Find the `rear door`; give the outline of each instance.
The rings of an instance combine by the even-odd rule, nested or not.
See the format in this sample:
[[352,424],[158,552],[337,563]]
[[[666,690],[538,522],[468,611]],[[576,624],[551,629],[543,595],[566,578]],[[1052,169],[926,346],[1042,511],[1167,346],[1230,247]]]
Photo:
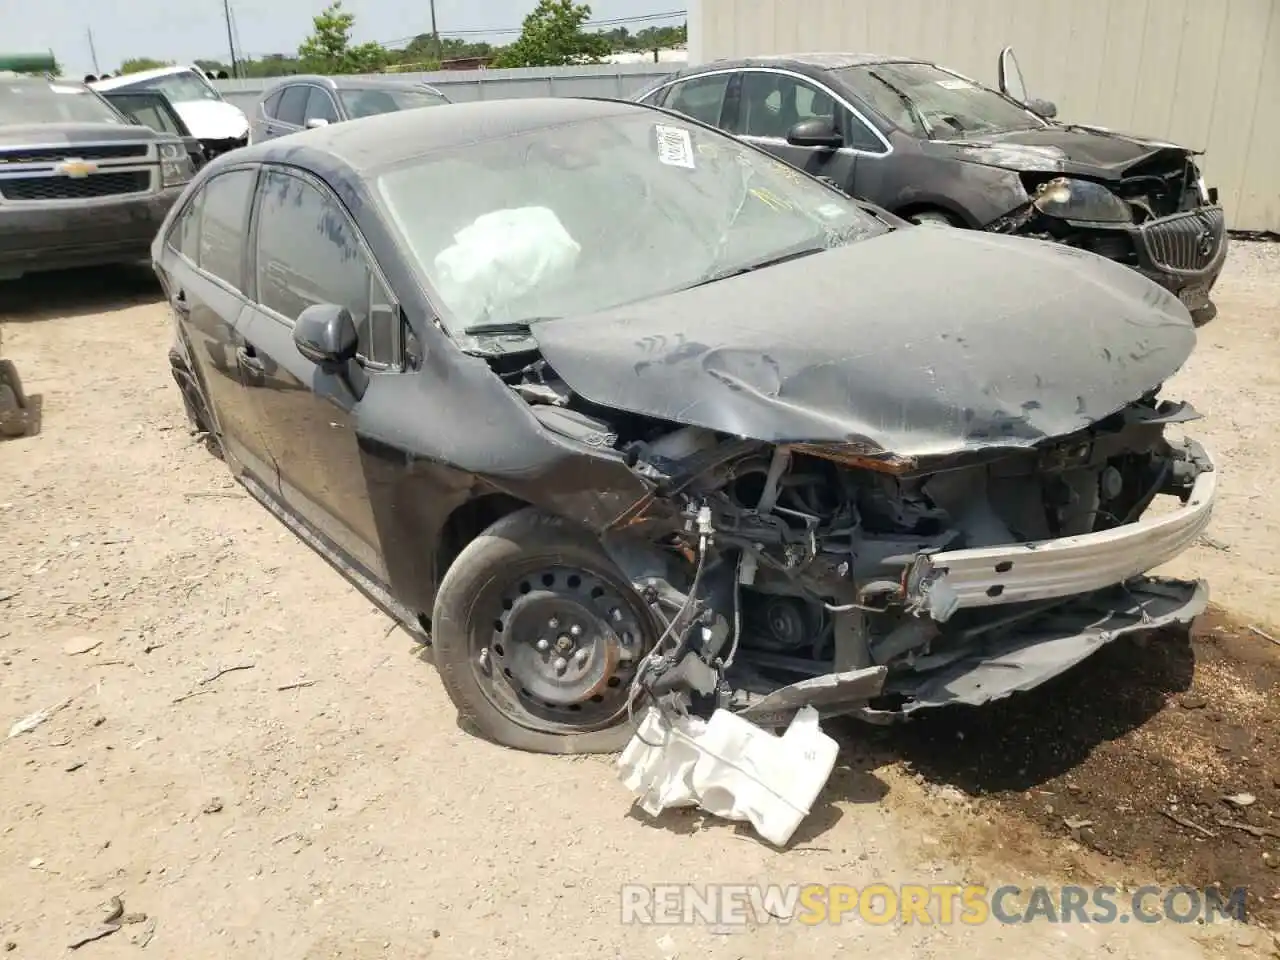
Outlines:
[[242,330],[249,317],[247,260],[248,220],[257,174],[254,166],[227,170],[206,181],[188,201],[169,236],[163,264],[166,290],[191,362],[214,416],[229,464],[234,473],[248,471],[267,483],[274,482],[275,470],[258,427],[255,408],[247,393],[243,370],[247,355]]
[[258,190],[251,241],[255,275],[255,302],[246,331],[251,351],[270,371],[266,388],[252,391],[272,458],[280,467],[280,494],[290,511],[380,581],[387,579],[355,429],[360,396],[342,377],[324,372],[298,352],[292,337],[295,320],[308,305],[333,304],[350,309],[360,335],[359,365],[371,376],[389,375],[400,358],[400,311],[345,207],[324,183],[293,168],[266,167]]

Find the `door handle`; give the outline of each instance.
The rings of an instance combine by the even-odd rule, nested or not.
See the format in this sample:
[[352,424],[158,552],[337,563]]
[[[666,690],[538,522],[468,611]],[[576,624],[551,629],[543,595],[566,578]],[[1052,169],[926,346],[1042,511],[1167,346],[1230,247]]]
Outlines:
[[172,301],[172,306],[175,311],[181,315],[186,316],[190,314],[191,308],[185,296],[185,292],[179,291]]
[[265,375],[265,367],[260,358],[257,357],[255,349],[250,345],[241,345],[236,352],[237,364],[247,371],[257,375]]

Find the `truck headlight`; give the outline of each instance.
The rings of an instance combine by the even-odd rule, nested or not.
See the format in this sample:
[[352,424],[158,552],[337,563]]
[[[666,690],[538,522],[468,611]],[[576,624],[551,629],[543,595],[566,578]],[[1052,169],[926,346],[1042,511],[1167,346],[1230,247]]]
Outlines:
[[161,186],[167,188],[182,185],[189,181],[194,174],[194,166],[184,144],[172,142],[160,144],[159,151],[161,167]]
[[1076,221],[1102,223],[1128,223],[1133,221],[1132,211],[1125,202],[1104,186],[1090,181],[1068,178],[1056,178],[1041,185],[1034,195],[1032,203],[1042,213],[1060,219]]

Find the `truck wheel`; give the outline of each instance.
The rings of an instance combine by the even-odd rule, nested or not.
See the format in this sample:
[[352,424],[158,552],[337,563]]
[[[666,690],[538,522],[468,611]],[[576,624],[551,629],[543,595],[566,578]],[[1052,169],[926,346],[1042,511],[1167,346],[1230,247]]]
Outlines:
[[502,745],[531,752],[559,754],[609,753],[621,750],[634,734],[626,709],[632,678],[656,636],[647,606],[587,529],[528,507],[498,520],[462,550],[442,579],[432,614],[432,648],[442,682],[461,717],[487,738]]

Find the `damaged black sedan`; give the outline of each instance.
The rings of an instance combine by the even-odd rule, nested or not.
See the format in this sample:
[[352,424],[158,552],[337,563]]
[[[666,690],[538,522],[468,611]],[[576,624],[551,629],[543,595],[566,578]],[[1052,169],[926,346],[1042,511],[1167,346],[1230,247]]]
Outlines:
[[1057,242],[1094,252],[1137,269],[1179,296],[1200,326],[1217,314],[1210,294],[1225,261],[1228,244],[1224,214],[1189,148],[1076,123],[1056,122],[1056,105],[1028,97],[1012,49],[1006,48],[999,58],[999,92],[932,62],[870,54],[828,53],[762,57],[707,63],[675,73],[639,95],[640,100],[674,109],[739,136],[840,187],[914,222],[985,230]]
[[976,232],[912,228],[733,138],[654,107],[610,101],[534,99],[460,104],[364,119],[270,141],[218,158],[201,172],[155,241],[154,262],[176,317],[171,363],[191,418],[247,489],[375,601],[427,642],[458,711],[485,735],[511,747],[550,752],[609,751],[627,742],[638,706],[702,714],[729,708],[763,725],[783,724],[803,705],[877,721],[952,703],[977,704],[1040,684],[1119,636],[1186,624],[1206,605],[1205,585],[1146,575],[1185,549],[1209,522],[1216,472],[1198,444],[1165,436],[1197,414],[1159,394],[1197,341],[1187,309],[1141,274],[1085,251]]

